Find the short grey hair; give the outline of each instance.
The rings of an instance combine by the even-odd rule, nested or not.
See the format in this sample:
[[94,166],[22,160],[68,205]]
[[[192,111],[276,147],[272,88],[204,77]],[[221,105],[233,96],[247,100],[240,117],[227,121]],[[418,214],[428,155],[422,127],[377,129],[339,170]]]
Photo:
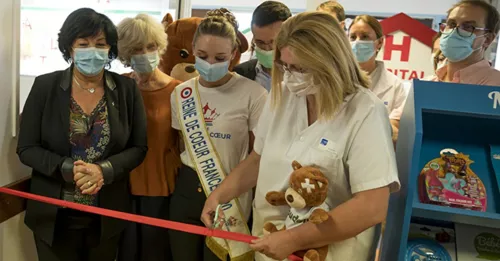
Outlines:
[[118,47],[119,59],[125,66],[130,66],[130,60],[134,49],[143,47],[152,42],[156,44],[160,55],[164,53],[167,46],[167,35],[162,24],[158,22],[152,17],[146,14],[140,14],[133,18],[126,18],[120,22],[121,23],[117,26],[118,36]]

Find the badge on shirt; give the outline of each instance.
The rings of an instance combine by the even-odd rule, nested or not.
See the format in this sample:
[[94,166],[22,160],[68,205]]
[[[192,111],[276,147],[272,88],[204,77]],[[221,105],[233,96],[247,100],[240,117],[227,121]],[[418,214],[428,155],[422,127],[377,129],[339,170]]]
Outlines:
[[326,138],[323,137],[322,139],[321,137],[318,147],[320,150],[327,151],[335,153],[334,144],[334,143]]
[[389,104],[389,102],[388,101],[384,101],[384,103],[387,107]]

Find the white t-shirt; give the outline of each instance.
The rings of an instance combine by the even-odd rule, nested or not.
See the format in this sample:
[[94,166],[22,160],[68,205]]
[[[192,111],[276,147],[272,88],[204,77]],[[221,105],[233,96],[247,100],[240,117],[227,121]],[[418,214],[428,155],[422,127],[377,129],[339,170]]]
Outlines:
[[[281,105],[275,108],[270,107],[271,96],[268,98],[258,125],[254,131],[256,138],[254,149],[261,157],[259,173],[254,204],[253,221],[253,236],[263,235],[263,225],[267,222],[272,222],[280,228],[289,213],[288,206],[275,207],[266,202],[265,195],[270,191],[285,191],[288,186],[289,177],[293,170],[291,164],[294,159],[304,166],[315,165],[321,169],[329,181],[328,195],[325,203],[332,209],[352,198],[355,193],[390,185],[391,192],[399,190],[399,183],[394,150],[391,135],[391,127],[386,107],[372,92],[362,87],[358,92],[348,97],[333,120],[317,121],[308,127],[307,105],[305,97],[298,97],[290,92],[284,87]],[[378,236],[374,226],[353,238],[330,245],[326,261],[348,260],[353,261],[367,261],[373,258]],[[271,261],[266,256],[256,253],[256,261]]]
[[405,90],[403,81],[391,72],[388,71],[382,61],[377,61],[377,66],[375,70],[370,75],[372,83],[371,90],[376,94],[378,98],[382,100],[386,106],[389,116],[390,120],[400,120],[404,107],[407,95],[407,93]]
[[[199,94],[207,128],[212,142],[218,154],[224,170],[228,174],[241,161],[247,157],[249,152],[249,132],[256,126],[266,100],[267,95],[267,91],[257,83],[233,72],[233,76],[228,82],[222,86],[213,88],[207,88],[198,83]],[[240,204],[248,219],[251,209],[252,194],[251,191],[240,196]],[[180,130],[180,123],[178,117],[175,92],[173,92],[171,97],[172,111],[172,128]],[[185,150],[181,155],[181,159],[182,163],[195,169],[189,153]],[[198,78],[194,78],[177,86],[176,89],[179,90],[187,86],[194,86]]]
[[286,229],[290,229],[298,226],[304,223],[309,222],[309,219],[312,213],[317,209],[323,209],[328,212],[330,210],[328,204],[324,203],[319,206],[311,208],[307,208],[301,209],[298,210],[294,208],[290,208],[289,212],[285,221],[285,225]]

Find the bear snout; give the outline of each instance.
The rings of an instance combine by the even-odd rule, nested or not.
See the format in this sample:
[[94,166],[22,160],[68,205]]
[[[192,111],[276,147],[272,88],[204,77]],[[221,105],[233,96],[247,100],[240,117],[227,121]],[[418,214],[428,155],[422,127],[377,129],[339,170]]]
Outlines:
[[292,188],[288,188],[285,193],[285,201],[286,199],[288,205],[292,208],[299,209],[304,209],[302,208],[306,207],[306,202],[302,195]]
[[192,65],[187,66],[185,67],[185,71],[188,73],[192,73],[195,72],[195,67]]

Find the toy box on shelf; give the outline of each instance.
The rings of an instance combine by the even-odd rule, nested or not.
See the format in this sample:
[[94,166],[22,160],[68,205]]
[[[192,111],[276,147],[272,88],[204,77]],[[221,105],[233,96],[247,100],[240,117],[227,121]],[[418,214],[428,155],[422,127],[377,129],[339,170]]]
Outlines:
[[[404,261],[407,250],[411,219],[423,219],[429,222],[447,222],[496,228],[500,227],[500,87],[456,84],[414,80],[413,85],[408,96],[403,115],[401,119],[396,153],[399,175],[402,187],[400,192],[392,195],[381,250],[381,260],[394,261]],[[430,174],[435,174],[438,179],[429,179]],[[441,170],[433,173],[428,169]]]
[[409,260],[429,260],[452,261],[457,261],[456,254],[456,243],[455,230],[450,228],[432,226],[417,224],[410,224],[410,230],[408,244],[408,249],[410,249],[406,255]]
[[457,249],[459,249],[457,255],[458,261],[462,260],[469,261],[500,260],[500,228],[495,229],[461,224],[456,224],[455,229],[457,238],[456,239]]

